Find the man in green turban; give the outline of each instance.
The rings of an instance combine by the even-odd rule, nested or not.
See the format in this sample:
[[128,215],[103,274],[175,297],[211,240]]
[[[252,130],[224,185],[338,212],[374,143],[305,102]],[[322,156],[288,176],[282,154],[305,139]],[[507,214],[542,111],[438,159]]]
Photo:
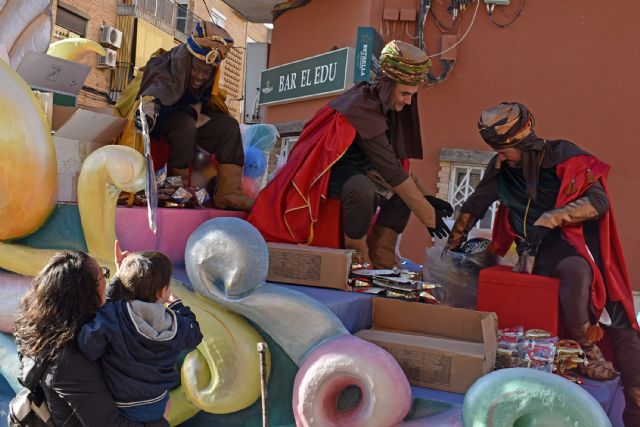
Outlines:
[[[416,98],[418,85],[426,81],[430,63],[427,54],[415,46],[399,41],[392,41],[385,46],[380,57],[380,68],[373,84],[362,83],[352,88],[318,111],[306,125],[289,158],[288,162],[275,178],[259,195],[248,219],[269,241],[310,244],[314,236],[332,231],[315,229],[321,204],[327,197],[340,199],[342,225],[344,236],[344,248],[356,249],[376,268],[391,268],[399,263],[394,253],[398,235],[405,229],[412,211],[433,236],[444,237],[449,231],[441,217],[453,214],[449,203],[429,195],[408,172],[409,159],[422,159],[422,147]],[[379,207],[378,215],[372,228],[373,217]]]

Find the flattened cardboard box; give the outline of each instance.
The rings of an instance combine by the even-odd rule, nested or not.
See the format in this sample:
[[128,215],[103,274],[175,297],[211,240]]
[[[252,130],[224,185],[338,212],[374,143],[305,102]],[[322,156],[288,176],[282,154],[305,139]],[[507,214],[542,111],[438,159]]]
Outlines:
[[396,359],[412,385],[427,387],[451,392],[464,393],[479,378],[492,370],[495,362],[496,347],[497,319],[494,313],[484,312],[381,298],[374,298],[373,303],[373,325],[371,329],[358,332],[357,336],[378,345],[386,350]]
[[325,248],[312,246],[278,243],[267,243],[269,251],[269,270],[267,281],[300,285],[304,285],[343,290],[348,290],[348,280],[351,264],[352,254],[351,250]]

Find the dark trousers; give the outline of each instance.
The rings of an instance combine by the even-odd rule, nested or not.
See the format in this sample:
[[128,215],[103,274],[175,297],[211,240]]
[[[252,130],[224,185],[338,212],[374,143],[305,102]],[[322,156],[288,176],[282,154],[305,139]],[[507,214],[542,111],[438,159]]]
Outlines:
[[187,109],[174,108],[158,116],[158,121],[153,131],[154,136],[164,136],[169,147],[169,157],[168,162],[170,167],[182,169],[191,166],[195,155],[197,146],[203,149],[210,154],[214,154],[219,163],[229,163],[241,166],[244,164],[244,154],[241,136],[238,122],[232,116],[217,110],[207,109],[203,112],[212,119],[198,129],[196,126],[196,122],[191,110]]
[[[593,318],[590,307],[591,284],[593,275],[589,263],[582,257],[572,254],[573,248],[565,241],[559,242],[555,240],[554,245],[542,244],[536,259],[534,273],[559,278],[560,282],[560,302],[562,315],[566,326],[580,326],[588,321],[592,323],[598,320]],[[640,334],[632,328],[622,305],[618,302],[607,301],[606,308],[611,320],[611,326],[606,328],[606,332],[611,341],[615,356],[616,367],[620,372],[624,389],[626,405],[623,417],[626,427],[640,426]]]
[[358,239],[365,237],[371,225],[376,209],[381,207],[375,224],[392,229],[398,234],[402,233],[408,222],[411,212],[407,205],[396,195],[387,200],[378,195],[375,184],[365,175],[357,173],[347,179],[342,186],[338,194],[342,207],[342,213],[343,231],[349,238]]

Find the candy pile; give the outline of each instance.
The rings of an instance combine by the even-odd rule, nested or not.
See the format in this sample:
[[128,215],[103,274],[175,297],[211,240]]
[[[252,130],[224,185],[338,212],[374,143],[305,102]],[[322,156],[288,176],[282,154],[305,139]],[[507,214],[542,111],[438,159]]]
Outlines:
[[547,331],[539,329],[526,330],[521,326],[499,330],[498,335],[498,346],[495,365],[496,369],[518,367],[532,368],[548,372],[554,372],[578,383],[580,378],[569,371],[587,362],[586,358],[578,343],[572,340],[560,340]]
[[350,282],[355,291],[366,289],[368,293],[376,293],[383,296],[410,301],[423,302],[437,304],[439,303],[439,291],[441,286],[438,284],[421,281],[421,274],[407,270],[402,270],[397,268],[384,270],[375,270],[369,269],[370,265],[366,264],[353,264],[350,276]]
[[[166,166],[157,171],[156,175],[156,179],[158,191],[158,207],[187,208],[201,208],[206,206],[211,199],[210,195],[205,188],[195,187],[189,187],[184,184],[182,178],[178,176],[167,176],[167,171]],[[130,193],[122,193],[118,201],[119,204],[124,204],[140,206],[147,206],[147,201],[145,191],[141,191],[132,196]]]

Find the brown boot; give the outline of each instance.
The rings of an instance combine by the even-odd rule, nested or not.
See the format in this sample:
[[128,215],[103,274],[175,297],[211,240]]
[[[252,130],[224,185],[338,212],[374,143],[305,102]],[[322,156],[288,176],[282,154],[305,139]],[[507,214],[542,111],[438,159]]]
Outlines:
[[369,257],[369,253],[367,244],[366,237],[363,237],[359,239],[353,239],[344,234],[344,249],[352,249],[359,252],[360,259],[354,259],[354,263],[366,263],[372,265],[371,261]]
[[214,206],[219,209],[226,209],[247,211],[251,209],[255,200],[242,192],[241,185],[243,174],[243,170],[241,166],[233,164],[218,164],[218,185],[213,200]]
[[619,329],[607,328],[607,334],[610,339],[615,355],[616,363],[621,373],[621,377],[624,389],[625,401],[625,409],[623,413],[623,419],[625,427],[640,427],[640,334],[632,328],[628,327]]
[[597,339],[593,336],[595,331],[594,327],[588,322],[579,326],[571,326],[566,329],[570,338],[578,342],[585,354],[587,360],[587,364],[580,368],[582,374],[589,378],[601,381],[610,380],[616,377],[618,373],[613,367],[612,363],[607,361],[596,344]]
[[367,237],[367,244],[369,248],[369,254],[372,262],[375,269],[390,269],[397,266],[398,264],[395,254],[395,248],[398,237],[398,233],[387,227],[381,226],[375,224]]

